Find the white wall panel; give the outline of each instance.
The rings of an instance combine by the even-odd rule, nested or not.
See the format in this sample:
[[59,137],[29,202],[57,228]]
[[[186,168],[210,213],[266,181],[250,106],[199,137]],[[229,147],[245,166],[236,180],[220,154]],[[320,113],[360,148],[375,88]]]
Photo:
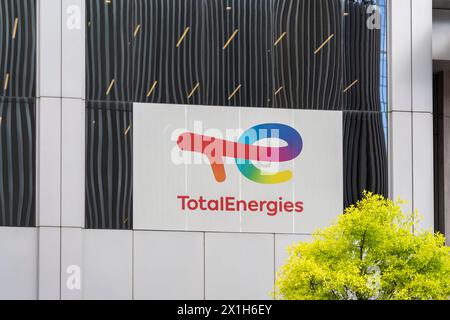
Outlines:
[[416,112],[432,112],[433,96],[433,90],[432,86],[433,82],[432,73],[433,73],[432,54],[432,16],[432,1],[416,0],[412,0],[412,22],[411,26],[412,30],[412,110]]
[[433,165],[433,115],[428,113],[414,113],[413,118],[413,158],[414,208],[418,210],[423,217],[423,221],[419,225],[419,227],[427,229],[434,230],[434,184],[433,180],[434,176]]
[[115,300],[132,299],[132,231],[116,230],[85,230],[84,236],[83,257],[83,291],[84,299],[110,299]]
[[203,282],[204,266],[203,250],[204,238],[203,233],[185,232],[166,232],[136,231],[134,234],[134,299],[193,299],[198,300],[204,298],[204,280]]
[[84,227],[85,193],[85,109],[84,102],[79,99],[66,99],[62,98],[62,141],[61,145],[62,151],[61,192],[61,203],[62,209],[61,222],[62,226]]
[[390,33],[390,37],[389,41],[390,47],[388,58],[390,62],[390,76],[389,80],[390,94],[390,98],[389,105],[391,110],[398,111],[411,111],[412,107],[412,101],[411,78],[412,74],[411,67],[412,60],[411,49],[411,0],[390,0],[390,17],[389,21]]
[[37,299],[38,289],[38,278],[37,244],[38,240],[36,228],[24,228],[0,227],[0,300],[21,299],[26,300],[33,299]]
[[267,234],[260,234],[206,233],[205,237],[205,295],[206,299],[251,299],[258,300],[271,299],[271,294],[274,284],[274,236]]
[[413,196],[412,192],[413,188],[412,183],[412,120],[412,114],[408,112],[394,112],[390,114],[390,143],[389,154],[391,167],[390,170],[390,196],[395,200],[400,197],[402,199],[407,201],[408,203],[402,208],[411,213]]
[[62,0],[62,97],[83,98],[84,87],[85,55],[85,0]]
[[61,2],[60,0],[38,0],[38,50],[37,54],[38,60],[38,88],[37,95],[45,97],[61,97]]
[[38,104],[38,163],[37,167],[38,185],[38,190],[37,194],[38,200],[38,225],[43,226],[60,226],[60,220],[61,166],[61,98],[40,98]]
[[83,288],[82,277],[84,272],[83,257],[83,242],[84,230],[79,228],[62,228],[61,231],[61,300],[77,300],[82,299],[84,287]]
[[38,229],[39,237],[39,248],[38,253],[39,269],[38,267],[39,274],[38,278],[39,288],[39,300],[56,300],[60,299],[60,252],[61,254],[60,245],[60,227],[41,227]]

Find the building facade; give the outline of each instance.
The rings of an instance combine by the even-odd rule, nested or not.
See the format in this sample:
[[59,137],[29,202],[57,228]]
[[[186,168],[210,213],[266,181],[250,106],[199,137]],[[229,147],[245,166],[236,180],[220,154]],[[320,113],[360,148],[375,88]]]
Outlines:
[[[437,178],[445,175],[445,156],[439,157],[445,130],[438,131],[438,103],[433,103],[433,60],[445,61],[445,28],[450,19],[429,0],[132,0],[2,0],[1,5],[0,72],[3,82],[1,98],[0,265],[0,299],[270,299],[277,271],[287,256],[286,247],[294,242],[309,240],[315,229],[329,225],[348,206],[360,199],[364,190],[406,200],[405,211],[418,210],[424,218],[417,228],[436,229],[448,233],[449,213],[445,211],[445,184]],[[251,155],[251,146],[264,139],[266,155]]]

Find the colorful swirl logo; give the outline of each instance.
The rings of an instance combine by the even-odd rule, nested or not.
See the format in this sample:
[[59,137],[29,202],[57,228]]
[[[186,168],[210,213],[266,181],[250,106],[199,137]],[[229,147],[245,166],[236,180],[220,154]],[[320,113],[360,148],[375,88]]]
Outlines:
[[[288,146],[277,148],[269,147],[265,158],[261,156],[258,161],[280,162],[292,161],[302,152],[303,142],[301,136],[296,130],[289,126],[281,124],[268,123],[255,126],[249,129],[239,138],[238,143],[246,145],[252,145],[258,141],[265,139],[271,139],[276,138],[286,142]],[[242,159],[236,158],[236,163],[239,170],[245,177],[252,181],[263,184],[276,184],[285,182],[290,180],[293,176],[292,171],[288,170],[278,172],[273,174],[261,170],[251,163],[251,159],[249,157]]]
[[[222,182],[226,180],[226,175],[224,165],[224,160],[226,157],[233,158],[240,172],[248,179],[257,183],[264,184],[278,184],[291,180],[293,175],[292,171],[286,170],[273,173],[261,170],[251,162],[255,161],[273,163],[285,162],[290,161],[298,157],[301,152],[303,147],[303,143],[301,135],[293,128],[284,124],[274,123],[268,123],[255,126],[245,131],[236,142],[216,138],[189,132],[181,134],[177,140],[177,144],[180,149],[184,151],[202,153],[208,158],[210,164],[215,178],[217,182]],[[273,140],[273,139],[285,141],[286,146],[278,147],[255,145],[256,142],[263,140]]]

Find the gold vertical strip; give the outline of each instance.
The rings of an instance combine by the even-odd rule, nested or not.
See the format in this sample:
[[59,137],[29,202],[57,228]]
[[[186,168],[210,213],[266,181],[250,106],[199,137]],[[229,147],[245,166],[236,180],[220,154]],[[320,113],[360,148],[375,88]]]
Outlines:
[[158,82],[159,81],[155,80],[147,93],[147,97],[149,97],[151,95],[155,88]]
[[135,39],[140,29],[141,25],[139,24],[138,24],[135,29],[134,32],[134,37]]
[[230,95],[228,98],[228,100],[231,100],[240,89],[242,85],[240,83]]
[[125,137],[129,132],[131,128],[131,123],[124,132]]
[[115,83],[115,79],[112,79],[107,89],[106,94],[106,95],[110,95],[109,94],[112,88]]
[[238,32],[240,30],[238,29],[237,28],[229,38],[225,44],[224,44],[223,49],[224,51],[227,47],[231,42]]
[[276,41],[275,40],[274,46],[277,46],[282,40],[285,36],[286,36],[287,32],[283,32]]
[[189,27],[186,27],[183,33],[180,37],[176,45],[176,48],[178,48],[181,44],[186,36],[190,29]]
[[282,86],[280,87],[275,91],[274,95],[278,95],[283,89],[285,87]]
[[197,83],[194,87],[190,92],[187,97],[189,100],[198,88],[200,84],[201,83]]
[[317,54],[327,43],[331,41],[331,40],[334,36],[334,34],[330,35],[315,51],[314,54]]
[[6,91],[8,89],[9,79],[10,76],[8,72],[5,76],[4,83],[4,90]]
[[14,25],[13,30],[12,39],[15,39],[17,34],[18,24],[18,18],[16,17],[14,21]]
[[356,80],[349,85],[349,86],[344,89],[343,93],[346,93],[348,91],[355,85],[360,81],[358,79]]

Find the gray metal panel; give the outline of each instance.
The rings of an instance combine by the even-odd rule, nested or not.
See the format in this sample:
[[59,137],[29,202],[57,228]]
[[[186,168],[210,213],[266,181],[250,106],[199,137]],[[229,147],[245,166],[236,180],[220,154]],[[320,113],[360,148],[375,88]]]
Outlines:
[[38,257],[39,265],[39,291],[38,295],[40,300],[56,300],[60,299],[60,252],[61,254],[60,245],[60,235],[61,231],[59,227],[41,227],[38,229],[39,237],[39,253]]
[[39,150],[38,157],[38,226],[59,226],[61,221],[60,217],[61,201],[61,170],[61,98],[40,98],[38,106],[39,117],[38,134],[38,146]]
[[243,234],[221,233],[206,233],[205,237],[205,299],[241,299],[262,300],[271,299],[271,294],[274,284],[274,236],[267,234]]
[[38,86],[37,97],[61,97],[61,32],[61,0],[38,0],[38,39],[39,43],[38,58]]
[[84,235],[83,258],[83,266],[82,270],[83,276],[83,294],[85,299],[104,299],[113,300],[132,299],[132,231],[114,230],[85,230]]
[[62,98],[62,120],[61,167],[61,226],[84,227],[85,209],[85,118],[85,107],[83,101],[79,99],[70,99]]
[[61,56],[62,92],[62,96],[68,98],[83,98],[84,89],[85,85],[84,81],[85,75],[85,15],[85,0],[63,0],[61,5],[62,7],[62,47]]
[[204,264],[203,250],[204,238],[203,233],[183,232],[167,232],[135,231],[134,236],[134,299],[193,299],[198,300],[204,298],[204,285],[203,278],[204,272],[203,268]]
[[83,257],[83,238],[84,230],[79,228],[62,228],[61,231],[61,300],[77,300],[82,299],[84,287],[83,288],[82,277],[84,272]]
[[8,299],[37,299],[38,288],[37,271],[37,257],[38,253],[37,246],[38,241],[36,228],[28,228],[0,227],[0,300]]

